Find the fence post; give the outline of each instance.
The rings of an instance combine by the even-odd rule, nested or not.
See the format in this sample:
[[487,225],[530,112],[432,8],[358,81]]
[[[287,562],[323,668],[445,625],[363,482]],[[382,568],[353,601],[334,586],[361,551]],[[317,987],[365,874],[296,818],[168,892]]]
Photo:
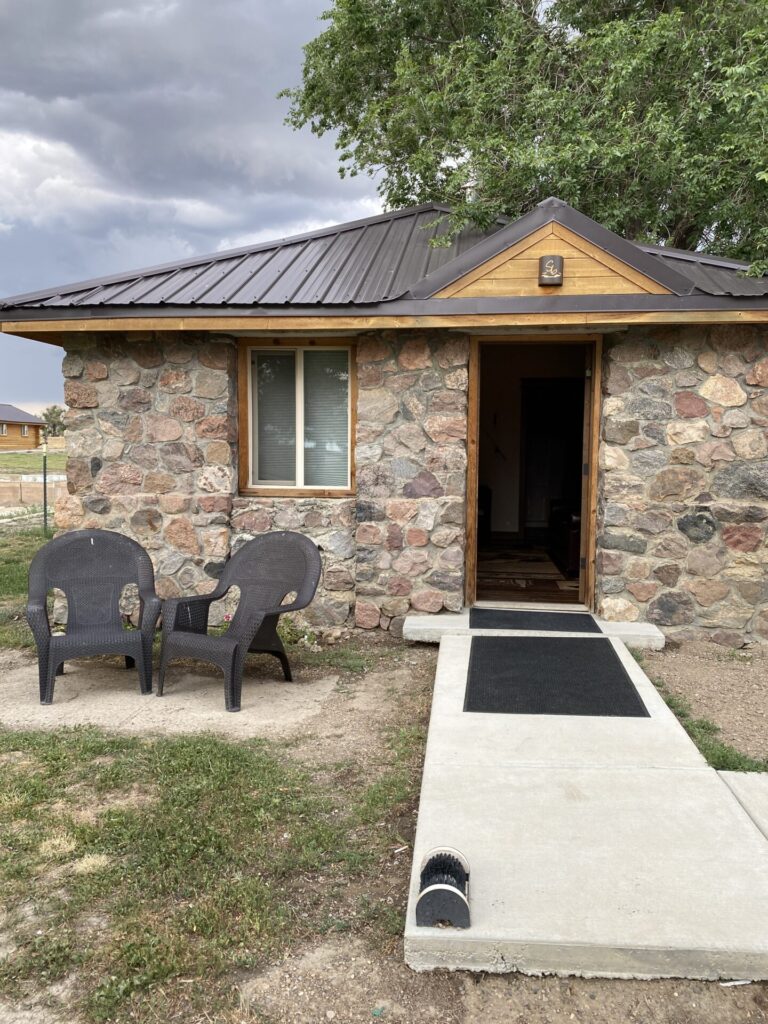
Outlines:
[[47,466],[48,444],[47,434],[44,434],[43,449],[43,523],[44,533],[47,537],[48,529],[48,512],[47,489]]

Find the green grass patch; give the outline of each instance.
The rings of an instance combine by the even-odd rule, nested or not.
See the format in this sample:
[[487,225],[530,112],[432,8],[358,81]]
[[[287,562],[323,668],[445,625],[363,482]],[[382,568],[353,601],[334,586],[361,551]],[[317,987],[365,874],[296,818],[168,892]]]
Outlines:
[[33,556],[48,539],[41,529],[0,532],[0,648],[29,648],[34,646],[32,635],[26,623],[25,608],[28,584],[28,569]]
[[[45,733],[0,731],[0,895],[17,949],[0,964],[0,993],[13,1000],[31,983],[40,988],[75,972],[79,980],[76,1009],[92,1022],[142,1020],[149,1007],[163,1017],[190,988],[207,991],[207,1009],[229,993],[227,978],[234,971],[257,968],[301,936],[379,924],[394,936],[402,924],[400,910],[370,899],[366,878],[375,879],[400,837],[403,814],[410,814],[417,790],[424,733],[419,725],[391,731],[383,770],[370,784],[360,772],[349,786],[321,783],[277,745],[263,741],[232,743],[209,736],[146,739],[114,736],[88,728]],[[357,878],[365,897],[346,906],[348,885]],[[95,916],[105,924],[95,931],[88,924]]]
[[0,534],[0,602],[27,597],[28,569],[33,557],[48,539],[41,529],[16,531]]
[[[8,452],[0,454],[0,475],[33,474],[41,474],[43,470],[43,457],[40,451],[30,452]],[[48,452],[47,467],[49,473],[63,473],[66,469],[67,452]]]
[[687,700],[671,693],[657,681],[653,681],[667,704],[677,717],[703,756],[712,767],[718,770],[757,772],[768,772],[768,760],[757,759],[742,753],[719,738],[720,727],[708,719],[695,717]]
[[[695,717],[688,701],[684,698],[670,692],[663,682],[649,675],[651,680],[668,706],[674,713],[709,765],[717,770],[756,772],[768,772],[768,760],[757,759],[742,753],[719,738],[721,730],[717,724],[706,718]],[[647,669],[642,652],[633,649],[631,653],[639,665]]]

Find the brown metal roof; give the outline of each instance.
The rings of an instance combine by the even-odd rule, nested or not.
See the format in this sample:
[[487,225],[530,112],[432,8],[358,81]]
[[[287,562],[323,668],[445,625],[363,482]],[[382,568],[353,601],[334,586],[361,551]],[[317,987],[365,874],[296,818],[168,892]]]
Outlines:
[[110,306],[223,306],[340,305],[378,303],[403,294],[412,284],[474,247],[476,243],[503,226],[501,221],[485,232],[469,225],[446,245],[432,245],[433,240],[446,233],[448,208],[426,205],[310,232],[306,234],[179,262],[16,296],[0,301],[0,308],[86,308]]
[[[323,314],[364,308],[366,313],[428,313],[445,302],[431,297],[438,291],[546,223],[559,222],[667,288],[673,294],[644,301],[652,306],[688,308],[732,308],[736,305],[762,306],[768,297],[768,277],[746,278],[747,264],[696,253],[635,244],[619,237],[554,197],[512,223],[497,222],[484,231],[470,225],[442,246],[432,242],[447,231],[448,207],[429,204],[243,248],[12,297],[0,301],[7,316],[26,312],[31,319],[113,316],[219,313]],[[522,299],[511,295],[506,305],[519,309],[584,307],[585,300],[591,309],[639,308],[637,296],[596,296],[577,302],[562,297]]]

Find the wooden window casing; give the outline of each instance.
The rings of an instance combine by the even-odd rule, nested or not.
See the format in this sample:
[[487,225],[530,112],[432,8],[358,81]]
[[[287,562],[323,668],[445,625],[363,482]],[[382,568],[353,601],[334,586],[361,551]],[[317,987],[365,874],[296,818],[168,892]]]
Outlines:
[[[354,342],[330,339],[282,338],[249,338],[240,340],[238,350],[238,459],[239,493],[246,496],[273,497],[350,497],[355,495],[355,451],[357,396],[356,354]],[[315,348],[322,350],[345,350],[349,355],[348,428],[348,458],[349,486],[343,487],[272,485],[254,482],[252,478],[253,454],[253,408],[251,378],[252,352],[283,349],[288,351]]]

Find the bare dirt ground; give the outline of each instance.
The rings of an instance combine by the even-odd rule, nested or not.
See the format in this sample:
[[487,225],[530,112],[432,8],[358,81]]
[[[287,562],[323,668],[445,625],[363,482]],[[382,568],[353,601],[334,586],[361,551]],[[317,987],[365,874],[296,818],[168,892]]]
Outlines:
[[656,681],[661,681],[670,692],[687,700],[695,716],[709,719],[721,728],[720,739],[754,758],[768,758],[768,652],[759,646],[747,651],[731,651],[708,642],[690,642],[676,646],[670,646],[659,652],[643,652],[642,663],[648,675]]
[[[282,957],[254,974],[223,979],[227,1004],[205,1013],[195,1009],[162,1020],[182,1024],[353,1024],[378,1020],[412,1024],[558,1024],[569,1021],[598,1024],[768,1024],[768,984],[727,987],[715,982],[669,981],[644,982],[478,975],[466,973],[413,973],[403,964],[399,917],[405,906],[416,801],[401,820],[404,843],[380,865],[379,878],[366,880],[371,902],[391,906],[394,926],[385,932],[379,916],[367,923],[358,913],[360,893],[353,884],[335,909],[347,928],[337,934],[308,934]],[[348,673],[342,665],[312,665],[309,658],[293,686],[277,682],[267,661],[250,669],[241,715],[220,714],[224,724],[235,719],[231,740],[259,734],[281,741],[288,756],[301,760],[319,780],[339,779],[339,763],[352,762],[374,778],[384,769],[391,730],[426,724],[436,657],[434,646],[402,644],[388,638],[369,641],[392,646],[391,664],[379,661],[365,674]],[[676,692],[689,698],[696,712],[723,726],[724,738],[746,752],[765,756],[766,690],[760,681],[765,663],[757,654],[747,665],[718,650],[688,644],[688,649],[643,657],[646,670]],[[184,707],[192,714],[195,702],[203,702],[210,716],[207,727],[219,731],[218,707],[224,703],[220,681],[193,667],[180,668],[170,682],[168,699],[141,698],[128,671],[83,663],[61,681],[61,702],[43,710],[47,715],[79,703],[84,710],[97,698],[97,680],[115,700],[168,707],[169,731],[186,731]],[[66,997],[51,992],[34,994],[24,1006],[0,1001],[0,1024],[80,1024]],[[0,694],[12,685],[29,710],[36,700],[34,660],[29,653],[0,652]],[[131,1017],[141,1024],[154,1024],[162,1018],[151,1016]],[[760,728],[741,725],[741,717],[756,717]],[[12,701],[3,702],[0,718],[4,725]],[[284,712],[286,695],[293,707],[293,719]],[[131,716],[128,731],[135,732],[140,724]]]
[[321,1020],[349,1024],[378,1019],[407,1024],[430,1022],[437,1024],[560,1024],[569,1020],[594,1024],[742,1024],[768,1021],[768,993],[763,986],[724,988],[717,984],[679,981],[641,982],[579,979],[533,978],[520,975],[500,976],[444,973],[414,974],[395,956],[383,956],[361,940],[337,937],[305,949],[241,985],[241,1016],[231,1018],[239,1024],[261,1019],[281,1024],[312,1024]]

